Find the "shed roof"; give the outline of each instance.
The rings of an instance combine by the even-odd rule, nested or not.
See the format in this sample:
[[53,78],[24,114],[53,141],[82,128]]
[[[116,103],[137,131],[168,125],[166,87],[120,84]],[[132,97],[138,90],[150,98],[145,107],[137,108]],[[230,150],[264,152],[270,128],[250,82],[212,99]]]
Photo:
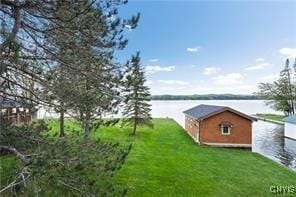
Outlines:
[[7,98],[0,98],[0,107],[4,108],[9,107],[21,107],[28,106],[28,104],[26,104],[26,103],[22,101],[18,101],[13,99]]
[[286,122],[289,123],[296,124],[296,115],[293,115],[289,116],[283,119],[285,123]]
[[199,105],[189,109],[183,112],[184,113],[198,119],[203,117],[212,113],[220,110],[224,108],[224,106],[205,105],[203,104],[201,105]]
[[184,113],[193,117],[199,120],[201,119],[205,119],[212,116],[225,111],[230,111],[240,116],[250,120],[252,121],[256,121],[257,119],[242,113],[231,108],[224,106],[206,105],[203,104],[196,106],[183,112]]

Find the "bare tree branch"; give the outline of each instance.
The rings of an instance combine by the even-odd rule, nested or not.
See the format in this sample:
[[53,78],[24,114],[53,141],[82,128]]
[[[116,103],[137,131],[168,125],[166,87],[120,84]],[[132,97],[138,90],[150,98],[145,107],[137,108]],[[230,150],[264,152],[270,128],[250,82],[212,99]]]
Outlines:
[[25,155],[17,150],[16,148],[10,146],[0,145],[0,149],[1,151],[4,150],[14,154],[19,158],[26,164],[29,162]]
[[17,177],[16,178],[16,179],[6,186],[0,190],[0,194],[1,193],[11,188],[13,188],[18,185],[22,183],[24,183],[25,187],[26,185],[26,181],[30,176],[30,174],[28,170],[28,167],[24,167]]

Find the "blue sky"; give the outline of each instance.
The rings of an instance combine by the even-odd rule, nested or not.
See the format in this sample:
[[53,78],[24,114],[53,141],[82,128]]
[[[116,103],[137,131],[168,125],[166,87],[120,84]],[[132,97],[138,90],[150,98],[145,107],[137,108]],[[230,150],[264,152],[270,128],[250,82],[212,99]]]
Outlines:
[[152,94],[195,94],[218,93],[230,93],[249,94],[256,91],[258,83],[272,81],[283,67],[286,57],[293,59],[296,55],[296,1],[209,1],[205,2],[199,1],[148,1],[134,0],[119,9],[120,14],[124,16],[130,16],[138,12],[142,13],[138,28],[127,33],[129,44],[124,51],[117,53],[118,60],[124,61],[137,51],[141,51],[142,65],[146,68],[148,84],[151,89]]

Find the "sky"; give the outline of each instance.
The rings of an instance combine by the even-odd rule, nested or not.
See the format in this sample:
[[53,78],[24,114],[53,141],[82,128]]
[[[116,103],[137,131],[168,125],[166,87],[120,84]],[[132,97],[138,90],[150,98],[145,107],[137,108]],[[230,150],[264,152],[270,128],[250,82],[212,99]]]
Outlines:
[[182,95],[218,93],[249,94],[258,91],[257,87],[260,82],[270,82],[276,79],[280,71],[284,68],[286,58],[290,58],[292,64],[296,55],[296,1],[196,1],[182,1],[132,0],[126,5],[119,7],[119,15],[129,17],[139,12],[141,16],[138,27],[127,32],[126,35],[129,40],[128,46],[123,51],[117,52],[116,57],[123,62],[138,51],[141,53],[141,62],[146,72],[147,84],[151,89],[153,95],[167,94]]

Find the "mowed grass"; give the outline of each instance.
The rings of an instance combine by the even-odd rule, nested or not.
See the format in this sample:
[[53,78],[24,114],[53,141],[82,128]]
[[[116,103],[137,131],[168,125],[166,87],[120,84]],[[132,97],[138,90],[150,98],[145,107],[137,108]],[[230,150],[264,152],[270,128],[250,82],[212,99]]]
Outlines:
[[120,124],[110,127],[103,127],[92,133],[92,138],[95,139],[99,138],[113,142],[117,141],[123,144],[132,144],[132,149],[124,165],[116,174],[113,181],[120,186],[128,189],[127,196],[268,196],[273,194],[270,191],[270,186],[277,185],[285,186],[296,185],[296,173],[260,155],[247,150],[219,148],[196,144],[184,130],[181,126],[171,119],[153,119],[154,129],[143,127],[139,128],[135,137],[131,135],[131,128],[127,127],[121,128]]
[[272,114],[256,114],[257,116],[265,119],[279,121],[279,122],[283,122],[283,118],[284,118],[286,117],[282,115]]
[[[124,146],[132,143],[132,149],[121,169],[117,172],[111,181],[120,188],[128,188],[127,196],[217,196],[274,196],[270,191],[270,186],[287,186],[296,185],[296,173],[293,171],[249,150],[230,149],[213,147],[196,144],[180,125],[171,119],[153,119],[154,128],[140,127],[135,137],[130,135],[132,128],[126,127],[121,128],[120,124],[109,127],[101,127],[91,134],[91,138],[95,139],[99,138],[113,142],[119,142]],[[66,120],[66,127],[68,132],[74,132],[71,130],[81,130],[79,124],[70,120]],[[48,122],[51,127],[51,136],[58,132],[58,120],[49,120]]]

